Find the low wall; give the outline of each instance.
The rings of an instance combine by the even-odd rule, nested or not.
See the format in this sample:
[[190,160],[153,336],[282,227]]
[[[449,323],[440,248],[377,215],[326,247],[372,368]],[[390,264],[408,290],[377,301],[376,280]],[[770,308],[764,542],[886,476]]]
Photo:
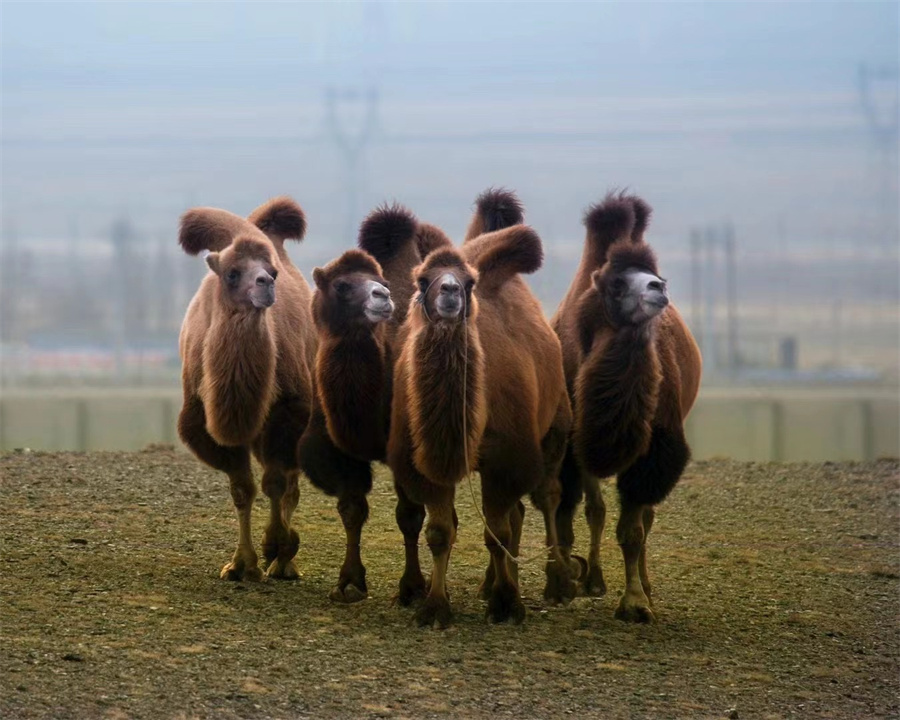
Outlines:
[[[822,388],[800,389],[704,388],[687,422],[687,432],[695,458],[728,457],[743,460],[810,460],[859,460],[900,456],[900,399],[896,388]],[[168,388],[152,389],[6,390],[0,396],[0,450],[28,447],[37,450],[135,450],[154,442],[179,445],[175,426],[181,403],[180,391]]]

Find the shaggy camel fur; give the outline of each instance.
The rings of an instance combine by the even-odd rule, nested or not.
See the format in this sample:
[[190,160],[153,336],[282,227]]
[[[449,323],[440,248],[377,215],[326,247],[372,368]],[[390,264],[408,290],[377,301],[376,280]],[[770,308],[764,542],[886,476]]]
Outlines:
[[646,557],[646,540],[655,516],[654,507],[666,497],[682,474],[690,455],[682,425],[698,393],[702,363],[697,345],[676,308],[669,303],[665,282],[659,275],[656,259],[644,236],[651,209],[641,198],[612,194],[586,214],[587,235],[583,257],[571,287],[552,322],[562,342],[567,382],[572,397],[575,420],[572,440],[562,469],[563,497],[558,517],[561,541],[569,553],[573,539],[572,516],[583,491],[586,496],[585,512],[591,532],[590,552],[584,582],[588,594],[602,595],[606,590],[598,554],[606,513],[598,478],[616,474],[621,510],[616,534],[625,561],[626,587],[615,614],[624,620],[648,622],[654,620]]
[[[362,224],[359,237],[360,250],[350,250],[324,268],[314,270],[313,317],[320,338],[315,366],[316,395],[310,423],[297,446],[301,466],[315,486],[338,499],[338,509],[347,537],[345,560],[330,599],[339,602],[354,602],[366,598],[366,571],[360,555],[361,532],[369,513],[367,498],[372,486],[371,462],[385,460],[393,382],[393,354],[392,346],[414,290],[411,271],[421,260],[418,247],[424,243],[430,246],[450,242],[432,227],[419,225],[411,213],[398,205],[375,210]],[[404,574],[399,600],[405,604],[424,594],[424,580],[419,569],[417,544],[406,545],[408,572]],[[401,493],[396,518],[405,535],[423,524],[424,509],[409,502]]]
[[210,269],[187,310],[180,337],[184,402],[178,421],[179,436],[201,461],[227,474],[239,521],[239,541],[231,562],[224,566],[220,577],[231,580],[259,580],[263,578],[251,537],[251,510],[256,491],[250,464],[251,451],[263,466],[262,488],[272,503],[270,520],[264,534],[263,548],[269,577],[297,578],[294,559],[300,540],[289,524],[298,500],[296,443],[308,421],[312,397],[312,369],[316,342],[310,315],[310,291],[301,273],[293,266],[283,246],[285,239],[302,239],[307,224],[301,208],[288,198],[277,198],[256,209],[247,220],[223,210],[196,207],[182,217],[179,242],[188,255],[208,251],[206,261]]
[[418,293],[401,331],[402,348],[396,364],[388,460],[398,486],[413,502],[425,504],[428,514],[426,538],[434,560],[429,593],[415,615],[420,625],[448,626],[452,616],[446,584],[449,555],[456,535],[455,488],[469,470],[480,470],[484,515],[493,535],[484,532],[492,567],[485,585],[490,619],[522,621],[525,614],[514,571],[509,567],[503,547],[516,555],[521,529],[522,496],[531,493],[547,512],[549,545],[548,588],[551,595],[567,595],[574,584],[557,546],[554,520],[559,498],[558,473],[571,423],[571,413],[564,382],[559,343],[542,314],[540,306],[518,274],[537,271],[543,258],[540,240],[531,228],[516,226],[476,237],[457,250],[449,247],[435,249],[414,272]]

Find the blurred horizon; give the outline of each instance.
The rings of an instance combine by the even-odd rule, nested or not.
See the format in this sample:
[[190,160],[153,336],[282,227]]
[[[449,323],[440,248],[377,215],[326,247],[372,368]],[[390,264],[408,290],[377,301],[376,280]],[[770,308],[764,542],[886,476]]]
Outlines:
[[[612,189],[628,187],[655,208],[649,233],[678,304],[698,334],[716,335],[707,348],[719,355],[730,331],[738,333],[739,352],[726,361],[756,368],[841,371],[818,379],[898,379],[900,281],[898,277],[897,108],[898,4],[894,3],[406,3],[2,3],[2,315],[0,325],[6,365],[34,362],[22,349],[116,348],[116,352],[160,352],[170,370],[180,317],[205,267],[180,253],[175,242],[179,215],[190,206],[213,204],[244,215],[273,195],[290,194],[310,219],[307,239],[290,251],[305,275],[355,243],[355,228],[372,207],[395,199],[460,239],[477,193],[493,185],[516,190],[546,247],[546,266],[529,280],[550,315],[563,294],[582,250],[582,210]],[[712,238],[719,247],[730,232],[735,242],[736,282],[731,284],[722,257],[692,256],[691,237]]]

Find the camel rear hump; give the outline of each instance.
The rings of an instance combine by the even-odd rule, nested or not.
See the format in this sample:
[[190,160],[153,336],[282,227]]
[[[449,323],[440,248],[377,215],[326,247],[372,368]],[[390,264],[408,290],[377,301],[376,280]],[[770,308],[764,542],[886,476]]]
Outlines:
[[532,228],[524,225],[516,225],[505,229],[482,235],[464,245],[463,251],[467,261],[477,269],[479,278],[478,285],[479,292],[483,294],[495,291],[510,279],[520,274],[530,274],[536,272],[543,264],[543,250],[540,238]]

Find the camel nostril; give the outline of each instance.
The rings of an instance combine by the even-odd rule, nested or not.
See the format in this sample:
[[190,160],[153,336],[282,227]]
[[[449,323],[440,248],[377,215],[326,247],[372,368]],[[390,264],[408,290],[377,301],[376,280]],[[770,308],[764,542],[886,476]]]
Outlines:
[[372,290],[372,295],[377,298],[384,300],[390,299],[390,291],[383,287],[378,287]]
[[261,275],[256,278],[256,284],[259,286],[265,286],[274,284],[274,279],[267,275]]

